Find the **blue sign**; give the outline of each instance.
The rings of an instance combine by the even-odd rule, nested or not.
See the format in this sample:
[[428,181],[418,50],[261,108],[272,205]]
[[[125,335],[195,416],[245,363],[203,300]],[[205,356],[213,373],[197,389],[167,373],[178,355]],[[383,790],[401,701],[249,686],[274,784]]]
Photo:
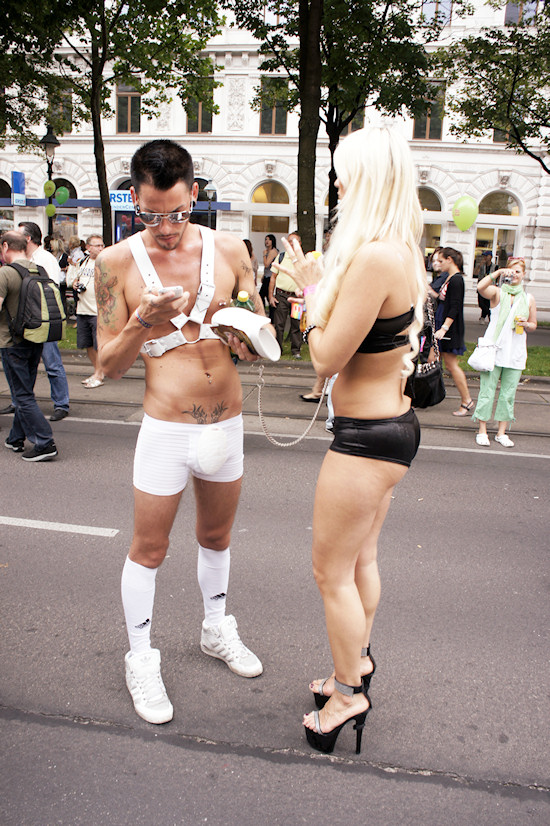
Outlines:
[[26,206],[25,185],[25,176],[23,172],[11,171],[11,178],[12,182],[11,189],[11,203],[15,206]]
[[116,211],[134,212],[134,206],[131,195],[130,190],[111,190],[109,194],[111,208]]

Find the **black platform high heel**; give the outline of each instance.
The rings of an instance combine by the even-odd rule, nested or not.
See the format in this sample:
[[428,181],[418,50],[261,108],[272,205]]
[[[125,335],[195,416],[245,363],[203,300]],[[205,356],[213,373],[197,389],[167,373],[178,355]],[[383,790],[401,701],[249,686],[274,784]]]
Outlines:
[[[361,649],[361,658],[369,657],[373,666],[372,671],[368,674],[362,676],[362,683],[365,694],[369,689],[371,680],[376,670],[376,664],[370,652],[370,643],[369,646]],[[320,709],[324,708],[329,698],[330,697],[323,694],[323,687],[329,678],[325,678],[320,684],[318,692],[313,692],[314,696],[314,700],[317,708]]]
[[358,693],[364,693],[369,703],[369,707],[364,711],[354,715],[332,730],[324,734],[320,728],[319,711],[314,711],[315,730],[305,727],[306,737],[309,745],[320,752],[328,754],[332,753],[341,730],[351,721],[354,721],[354,729],[356,732],[356,754],[360,754],[362,735],[367,715],[372,707],[370,699],[364,690],[363,685],[355,686],[349,686],[340,682],[335,679],[335,689],[347,696],[352,696]]

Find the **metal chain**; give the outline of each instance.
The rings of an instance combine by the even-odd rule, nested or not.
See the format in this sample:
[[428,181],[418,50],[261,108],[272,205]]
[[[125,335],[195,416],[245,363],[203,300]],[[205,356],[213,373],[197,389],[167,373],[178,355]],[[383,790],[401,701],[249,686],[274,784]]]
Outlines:
[[263,377],[264,365],[259,365],[258,382],[257,381],[258,393],[258,412],[261,425],[264,434],[270,443],[276,446],[284,448],[293,446],[297,444],[305,438],[312,428],[320,411],[321,405],[323,401],[328,384],[329,378],[325,379],[321,395],[311,421],[305,431],[298,437],[288,442],[282,442],[276,439],[268,432],[262,409],[262,390],[265,385],[265,381]]

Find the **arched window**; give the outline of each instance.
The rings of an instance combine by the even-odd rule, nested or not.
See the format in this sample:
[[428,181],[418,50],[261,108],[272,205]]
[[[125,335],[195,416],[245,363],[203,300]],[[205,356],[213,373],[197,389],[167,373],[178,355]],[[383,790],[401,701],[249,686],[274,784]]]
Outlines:
[[127,191],[130,190],[131,186],[131,180],[132,179],[128,178],[120,182],[116,187],[117,190],[123,190]]
[[4,198],[9,199],[11,198],[11,186],[7,182],[0,178],[0,198]]
[[[482,263],[485,271],[488,263],[494,269],[505,266],[508,258],[515,253],[520,205],[516,198],[508,192],[496,191],[484,196],[479,205],[479,215],[477,220],[476,239],[473,273],[475,277],[482,272],[480,268]],[[483,219],[485,215],[503,217]],[[491,260],[486,254],[491,253]]]
[[268,181],[256,187],[252,195],[252,203],[261,204],[273,203],[280,204],[289,204],[289,198],[288,193],[284,187],[279,183],[274,181]]
[[62,187],[66,187],[69,192],[69,199],[77,199],[77,192],[73,184],[67,180],[62,178],[57,178],[53,180],[56,188]]
[[432,189],[425,187],[418,187],[418,196],[422,210],[427,211],[435,211],[440,212],[442,208],[440,198]]
[[479,214],[487,214],[504,215],[514,217],[518,217],[520,213],[519,203],[513,196],[505,192],[493,192],[483,198],[479,205]]

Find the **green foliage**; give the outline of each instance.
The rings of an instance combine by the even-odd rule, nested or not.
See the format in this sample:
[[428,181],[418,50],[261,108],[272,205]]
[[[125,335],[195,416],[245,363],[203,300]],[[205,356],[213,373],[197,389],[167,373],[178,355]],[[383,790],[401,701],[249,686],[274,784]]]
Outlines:
[[488,28],[455,44],[448,50],[439,50],[434,56],[434,66],[455,86],[451,88],[447,97],[448,112],[455,117],[450,129],[457,135],[480,137],[492,130],[499,130],[508,136],[507,146],[534,158],[549,175],[550,167],[545,155],[550,149],[550,99],[547,92],[550,87],[550,8],[544,5],[536,18],[500,29]]
[[61,29],[71,21],[80,4],[71,0],[42,0],[32,3],[25,0],[6,0],[3,5],[5,23],[0,29],[0,148],[13,141],[20,149],[31,149],[36,146],[41,135],[37,135],[34,127],[43,121],[47,112],[49,99],[60,94],[64,83],[54,71],[54,52],[61,39]]
[[[322,0],[321,58],[321,93],[320,118],[325,124],[332,155],[341,135],[367,104],[386,114],[400,114],[405,110],[413,114],[419,113],[429,89],[429,61],[424,44],[437,36],[443,23],[441,19],[426,22],[420,15],[422,5],[420,0],[401,0],[381,3],[370,0]],[[226,0],[235,13],[238,24],[252,32],[262,43],[260,52],[265,56],[260,68],[265,72],[285,73],[289,79],[286,107],[290,109],[299,107],[303,114],[305,98],[314,91],[306,87],[301,89],[301,50],[291,42],[299,34],[301,19],[310,4],[291,0]],[[333,168],[330,175],[329,207],[336,205],[335,173]]]

